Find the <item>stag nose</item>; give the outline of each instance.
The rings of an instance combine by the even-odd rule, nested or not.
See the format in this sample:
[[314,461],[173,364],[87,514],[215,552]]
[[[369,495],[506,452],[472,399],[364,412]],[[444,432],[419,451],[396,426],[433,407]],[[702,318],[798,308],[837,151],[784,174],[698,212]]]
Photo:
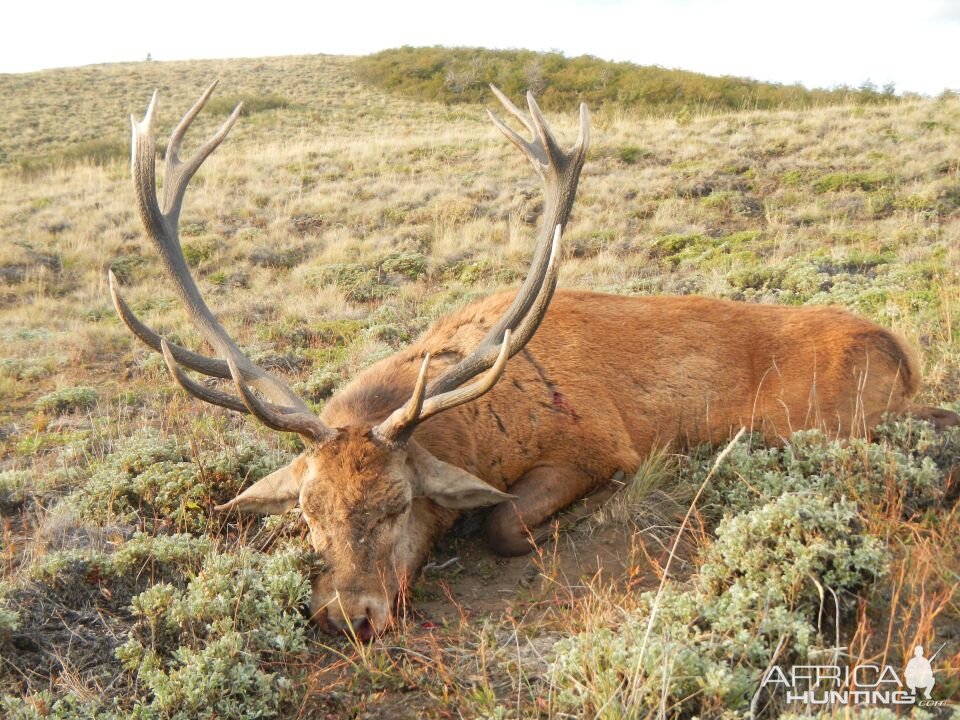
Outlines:
[[[353,618],[350,622],[352,629],[352,633],[359,641],[366,642],[373,639],[375,632],[369,617],[365,616]],[[346,632],[345,626],[340,630]],[[346,634],[352,634],[348,632]]]
[[325,619],[327,624],[333,631],[353,636],[362,641],[369,641],[385,629],[390,620],[389,609],[385,599],[373,596],[359,597],[353,602],[347,602],[345,597],[339,595],[339,603],[333,602],[327,605],[325,609]]

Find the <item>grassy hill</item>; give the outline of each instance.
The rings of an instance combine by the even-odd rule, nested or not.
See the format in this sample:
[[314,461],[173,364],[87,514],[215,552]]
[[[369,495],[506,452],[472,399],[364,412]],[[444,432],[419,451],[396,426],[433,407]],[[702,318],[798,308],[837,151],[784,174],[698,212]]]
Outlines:
[[357,59],[354,66],[358,76],[373,85],[414,98],[454,103],[480,103],[488,100],[488,85],[493,83],[509,95],[518,96],[530,89],[544,102],[560,110],[574,109],[580,102],[587,102],[593,109],[609,104],[639,113],[661,115],[674,112],[723,112],[752,109],[796,109],[839,104],[871,104],[897,102],[891,87],[881,92],[867,83],[862,88],[808,89],[798,84],[786,85],[730,76],[712,76],[683,70],[606,61],[590,56],[567,57],[557,52],[536,52],[525,50],[491,50],[483,48],[452,48],[436,46],[393,48]]
[[[670,545],[691,498],[717,456],[711,449],[651,459],[629,492],[562,535],[537,558],[504,561],[485,553],[469,523],[435,550],[436,565],[412,592],[410,611],[395,634],[368,648],[317,635],[299,613],[312,558],[297,514],[268,520],[221,518],[211,507],[290,457],[298,443],[175,391],[160,358],[136,343],[112,312],[106,268],[120,275],[128,301],[145,321],[196,350],[204,346],[171,294],[133,208],[127,154],[130,113],[141,115],[155,86],[161,88],[158,135],[162,139],[211,78],[222,78],[216,98],[187,138],[189,150],[242,98],[248,109],[224,146],[206,163],[188,191],[181,222],[185,254],[208,301],[243,347],[284,374],[317,407],[360,369],[396,350],[449,310],[516,282],[525,270],[540,209],[538,183],[476,105],[443,103],[383,90],[360,79],[374,60],[311,56],[252,60],[112,65],[0,77],[0,505],[0,709],[9,718],[127,716],[139,703],[143,717],[349,716],[358,717],[539,717],[586,711],[613,718],[665,709],[716,718],[725,706],[745,713],[768,664],[815,661],[839,641],[850,657],[902,667],[915,644],[948,643],[937,662],[938,697],[954,697],[960,665],[956,491],[960,438],[910,421],[888,426],[875,443],[827,444],[814,435],[797,436],[779,450],[743,443],[712,476],[673,567],[642,659],[638,653]],[[960,100],[947,98],[771,111],[649,113],[613,105],[594,108],[592,145],[567,235],[560,284],[622,294],[699,293],[749,302],[841,305],[899,331],[919,350],[926,380],[921,402],[960,408]],[[544,85],[542,108],[561,138],[575,138],[575,114]],[[609,572],[594,577],[594,559],[606,558]],[[638,362],[657,362],[639,347]]]

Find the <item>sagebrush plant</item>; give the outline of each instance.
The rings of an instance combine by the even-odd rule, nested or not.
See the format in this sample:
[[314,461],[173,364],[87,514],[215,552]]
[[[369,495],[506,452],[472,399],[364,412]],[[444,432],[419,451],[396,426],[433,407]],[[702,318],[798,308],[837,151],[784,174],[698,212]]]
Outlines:
[[[4,692],[2,700],[4,711],[12,717],[46,717],[45,708],[55,717],[109,717],[114,711],[123,715],[131,706],[133,687],[124,677],[123,666],[113,653],[134,625],[131,604],[134,597],[158,581],[182,588],[200,569],[205,558],[214,551],[212,539],[182,534],[160,535],[141,533],[123,534],[122,528],[111,528],[106,534],[83,538],[75,547],[46,553],[13,581],[0,584],[0,606],[9,620],[11,612],[17,624],[0,633],[0,657],[16,677],[28,672],[73,673],[76,667],[89,666],[88,677],[92,682],[115,683],[116,695],[61,692],[48,697],[38,691],[19,694]],[[99,617],[112,617],[112,633],[103,634],[94,620]],[[65,616],[79,620],[77,627],[65,626]],[[57,653],[44,652],[45,646],[58,647]]]
[[306,622],[299,608],[309,598],[308,566],[304,564],[303,554],[295,550],[266,555],[246,548],[235,554],[208,553],[200,570],[182,590],[168,583],[154,585],[132,599],[133,611],[138,620],[131,633],[131,638],[116,651],[127,669],[134,672],[147,697],[133,708],[137,716],[170,718],[269,717],[277,715],[284,703],[302,695],[289,676],[266,669],[306,651]]
[[19,614],[16,612],[0,606],[0,634],[17,629],[19,624]]
[[[714,716],[728,710],[746,714],[759,687],[762,676],[775,654],[786,662],[803,662],[819,645],[817,582],[830,575],[838,590],[856,590],[861,582],[874,580],[884,565],[880,541],[874,538],[856,548],[844,547],[836,526],[855,517],[854,507],[778,501],[748,514],[718,534],[718,542],[728,550],[751,550],[749,559],[740,568],[713,555],[700,569],[709,575],[691,589],[667,587],[662,593],[650,635],[646,633],[655,594],[646,592],[639,600],[639,607],[617,622],[616,626],[586,632],[556,643],[551,678],[558,708],[569,713],[581,707],[602,718],[641,717],[659,710]],[[788,533],[792,539],[770,543],[770,532]],[[797,562],[801,572],[783,572],[783,563]],[[843,578],[857,577],[858,583],[843,585]],[[798,504],[804,506],[804,521],[798,518]]]
[[[639,666],[620,677],[612,667],[637,660],[651,598],[680,518],[712,464],[713,450],[669,452],[601,514],[534,557],[503,562],[484,553],[472,518],[435,550],[435,567],[412,590],[395,634],[367,648],[315,637],[290,599],[311,564],[291,550],[304,542],[296,513],[263,520],[219,516],[211,508],[299,452],[299,444],[186,397],[174,387],[160,355],[143,350],[117,320],[105,281],[112,266],[135,313],[173,341],[208,352],[163,279],[157,257],[132,207],[128,115],[142,113],[154,87],[161,87],[160,137],[216,76],[221,89],[190,135],[205,138],[240,98],[247,109],[230,138],[196,176],[181,217],[183,244],[202,293],[244,350],[295,385],[317,409],[352,376],[457,307],[519,282],[540,213],[536,179],[486,120],[487,79],[496,79],[515,101],[531,86],[559,137],[575,136],[575,118],[562,109],[588,98],[594,138],[564,243],[560,285],[624,294],[699,293],[746,302],[840,305],[904,334],[920,355],[925,382],[918,401],[957,408],[960,390],[960,98],[882,98],[863,104],[781,89],[668,72],[659,75],[701,100],[645,104],[635,69],[539,54],[408,49],[369,61],[327,56],[108,65],[0,77],[0,404],[0,715],[13,718],[168,717],[202,697],[223,716],[443,716],[454,706],[465,716],[556,717],[610,702],[710,717],[746,712],[761,664],[778,646],[783,660],[848,644],[850,657],[903,664],[915,643],[949,640],[936,663],[938,688],[951,697],[958,601],[957,436],[918,422],[891,422],[869,442],[838,443],[815,432],[788,437],[782,447],[736,446],[706,486],[675,562],[643,655],[666,658],[654,674]],[[358,80],[368,68],[385,80],[414,65],[423,71],[392,93]],[[236,600],[240,615],[199,607],[206,591]],[[746,97],[803,110],[737,111]],[[593,576],[592,558],[610,556],[607,579]],[[596,655],[596,673],[573,664],[575,653]],[[810,570],[806,582],[787,572],[787,560]],[[652,348],[634,348],[638,362],[657,362]],[[577,86],[603,72],[618,82]],[[257,633],[255,626],[277,630],[282,641]],[[456,105],[429,100],[455,94]],[[129,652],[129,670],[115,653]]]
[[176,438],[146,431],[128,438],[120,439],[102,462],[91,464],[76,490],[63,499],[62,506],[81,515],[89,522],[126,522],[152,528],[158,522],[173,522],[176,528],[183,531],[203,532],[208,530],[211,500],[224,501],[249,481],[264,476],[284,460],[284,455],[241,436],[232,436],[225,440],[226,448],[209,451],[204,448],[194,454]]
[[[850,498],[871,506],[891,506],[906,519],[939,503],[945,494],[944,473],[960,464],[960,429],[954,428],[938,432],[929,423],[906,420],[889,422],[876,429],[873,440],[853,438],[838,444],[823,432],[815,430],[794,433],[782,447],[763,447],[756,441],[735,446],[725,463],[718,468],[707,490],[703,506],[706,511],[726,516],[744,511],[788,493],[804,493],[830,499]],[[684,461],[695,479],[704,477],[711,467],[709,450],[700,450]]]
[[[132,616],[127,631],[129,638],[115,649],[116,658],[132,675],[131,689],[137,689],[137,697],[67,700],[53,717],[122,717],[155,718],[276,717],[284,703],[300,695],[290,677],[270,669],[306,650],[305,619],[299,610],[309,593],[309,559],[297,550],[283,550],[269,555],[245,548],[237,553],[224,553],[214,547],[211,539],[182,535],[155,537],[139,534],[110,553],[66,551],[51,554],[32,570],[34,582],[65,593],[71,592],[69,584],[96,571],[98,583],[113,595],[126,597]],[[31,717],[30,710],[43,697],[16,699],[6,695],[3,708],[14,717]],[[0,630],[16,629],[17,614],[6,610],[0,613]],[[133,595],[132,589],[145,585],[144,570],[149,567],[151,576],[164,579]],[[8,590],[13,601],[24,598],[22,592]]]
[[[890,558],[885,539],[867,532],[856,498],[877,505],[884,499],[910,515],[929,507],[943,495],[943,471],[936,462],[960,463],[960,432],[936,433],[929,424],[906,421],[883,425],[876,443],[857,439],[832,443],[819,431],[796,432],[782,447],[766,448],[745,442],[735,446],[716,471],[708,490],[705,511],[721,516],[714,538],[705,546],[697,574],[686,584],[666,585],[647,635],[656,593],[643,593],[636,608],[617,618],[615,626],[592,629],[555,644],[551,680],[559,709],[567,712],[582,707],[602,718],[639,717],[658,710],[705,716],[749,712],[765,670],[775,657],[783,664],[804,663],[812,653],[839,652],[830,631],[839,632],[836,622],[852,617],[860,595],[885,574]],[[689,457],[693,477],[703,477],[716,464],[710,451]]]
[[56,414],[89,410],[95,406],[97,401],[97,392],[91,387],[69,387],[60,389],[39,398],[34,405],[37,410],[49,413]]
[[21,504],[26,498],[29,491],[29,487],[31,476],[29,472],[25,470],[5,470],[0,473],[0,508],[12,508]]

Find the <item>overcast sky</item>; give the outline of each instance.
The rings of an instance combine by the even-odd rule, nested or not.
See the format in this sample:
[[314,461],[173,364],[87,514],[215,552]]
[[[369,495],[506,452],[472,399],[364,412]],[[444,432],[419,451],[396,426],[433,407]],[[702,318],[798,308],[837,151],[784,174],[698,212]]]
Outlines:
[[198,0],[51,2],[47,0],[11,0],[0,13],[0,73],[24,72],[47,68],[144,59],[149,52],[155,60],[323,53],[362,54],[400,45],[461,45],[562,51],[568,55],[589,54],[603,58],[812,86],[858,85],[868,78],[878,85],[894,81],[898,89],[935,94],[946,88],[960,89],[960,0],[593,0],[482,0],[475,2],[341,0],[334,4],[273,0],[221,2]]

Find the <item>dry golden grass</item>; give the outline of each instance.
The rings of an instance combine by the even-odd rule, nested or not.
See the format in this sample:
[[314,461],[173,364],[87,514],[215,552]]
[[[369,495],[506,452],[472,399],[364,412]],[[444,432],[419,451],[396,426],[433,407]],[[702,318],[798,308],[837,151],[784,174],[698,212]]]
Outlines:
[[[4,517],[0,577],[14,582],[42,559],[47,547],[41,529],[58,498],[73,489],[68,469],[95,467],[121,439],[151,427],[201,447],[228,448],[234,436],[287,452],[295,443],[174,392],[161,361],[138,345],[114,315],[105,277],[111,265],[121,278],[127,299],[146,322],[197,349],[203,345],[170,292],[133,208],[127,161],[128,115],[142,113],[155,86],[161,88],[158,137],[163,137],[212,77],[222,79],[217,95],[267,107],[246,115],[189,188],[181,221],[183,243],[202,291],[231,333],[254,355],[282,357],[293,380],[322,385],[316,400],[456,306],[515,282],[525,268],[539,211],[539,187],[525,163],[491,125],[480,107],[419,104],[365,88],[352,78],[349,58],[315,56],[258,60],[128,64],[0,77],[5,112],[0,117],[0,471],[25,471],[32,499]],[[926,378],[922,401],[957,406],[960,381],[960,99],[878,106],[650,119],[610,109],[593,112],[593,143],[565,244],[561,285],[630,294],[694,292],[758,302],[840,304],[904,333],[920,351]],[[598,547],[610,541],[604,527],[621,527],[621,566],[634,576],[627,583],[570,575],[568,536],[530,566],[538,581],[458,612],[457,578],[442,572],[427,581],[413,601],[443,615],[446,624],[435,632],[408,618],[398,635],[370,648],[314,638],[309,658],[290,661],[309,689],[299,711],[384,717],[421,712],[434,716],[534,717],[558,712],[539,681],[555,639],[611,622],[636,606],[635,588],[655,586],[677,517],[655,517],[659,532],[630,536],[630,508],[614,507],[593,531]],[[912,642],[958,620],[956,513],[909,522],[880,509],[865,518],[872,533],[897,538],[889,587],[895,596],[881,618],[866,609],[851,631],[851,652],[900,660]],[[59,416],[37,409],[40,396],[78,386],[96,390],[97,407]],[[50,689],[98,698],[102,689],[68,659]],[[187,141],[197,142],[231,107],[226,101],[201,117]],[[559,137],[573,139],[576,119],[545,109]],[[223,540],[269,547],[271,527]],[[479,557],[480,583],[502,571],[489,557]],[[651,478],[672,476],[667,464],[650,466]],[[479,552],[454,541],[448,554]],[[276,532],[297,536],[295,519]]]

